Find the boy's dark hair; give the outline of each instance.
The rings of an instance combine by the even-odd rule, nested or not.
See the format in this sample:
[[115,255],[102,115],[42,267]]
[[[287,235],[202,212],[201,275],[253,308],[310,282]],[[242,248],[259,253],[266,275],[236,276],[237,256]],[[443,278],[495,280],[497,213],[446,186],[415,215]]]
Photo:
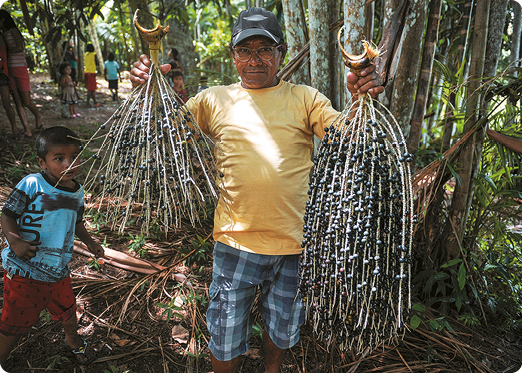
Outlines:
[[172,56],[173,59],[176,60],[177,60],[178,55],[179,53],[177,49],[175,48],[171,48],[169,52]]
[[66,67],[71,66],[68,62],[64,62],[60,64],[59,70],[62,75],[63,75]]
[[52,146],[61,145],[76,145],[79,147],[81,146],[81,142],[73,131],[65,127],[57,126],[46,129],[37,137],[36,142],[36,150],[37,156],[45,160],[45,158]]
[[172,79],[176,77],[181,76],[183,79],[183,74],[180,70],[174,69],[176,70],[172,70],[171,75]]
[[114,61],[115,57],[114,53],[113,52],[109,52],[108,57],[107,57],[109,61]]
[[93,44],[87,44],[86,48],[87,52],[94,52],[95,49],[94,48]]

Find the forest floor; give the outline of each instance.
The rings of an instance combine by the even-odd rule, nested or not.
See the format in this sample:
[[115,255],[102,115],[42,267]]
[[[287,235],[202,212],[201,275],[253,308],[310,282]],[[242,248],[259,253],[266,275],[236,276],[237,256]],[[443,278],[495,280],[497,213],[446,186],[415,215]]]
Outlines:
[[[80,366],[65,349],[63,332],[60,325],[49,320],[48,314],[44,313],[28,335],[22,339],[8,360],[8,372],[90,372],[94,373],[197,372],[211,372],[205,316],[212,268],[211,219],[206,219],[198,229],[187,226],[165,235],[155,232],[143,238],[137,229],[130,228],[120,235],[103,225],[103,212],[87,210],[85,218],[89,230],[95,239],[107,247],[120,252],[145,255],[151,262],[167,267],[166,274],[144,275],[101,263],[97,266],[85,256],[75,254],[70,264],[78,306],[79,333],[97,349],[97,360],[89,366]],[[393,341],[369,353],[356,355],[350,351],[340,352],[335,345],[326,350],[324,343],[316,340],[309,324],[302,327],[301,340],[286,355],[282,371],[287,373],[366,372],[470,372],[507,373],[522,372],[522,333],[505,328],[494,316],[487,316],[478,327],[472,329],[455,320],[429,309],[425,317],[445,318],[455,329],[435,332],[430,329],[428,320],[415,330],[408,330],[401,341]],[[86,140],[106,121],[119,105],[111,100],[106,81],[99,78],[97,96],[101,106],[97,108],[87,107],[84,100],[79,105],[80,119],[63,119],[60,115],[59,90],[45,75],[35,73],[31,78],[33,99],[39,108],[46,128],[57,125],[69,127]],[[34,149],[34,137],[20,141],[12,139],[9,125],[4,111],[0,111],[0,209],[14,185],[24,176],[38,170]],[[255,373],[262,361],[261,325],[256,315],[250,348],[240,366],[240,372]],[[193,293],[173,279],[175,273],[183,274],[192,283]],[[120,97],[126,97],[131,90],[130,82],[126,79],[120,86]],[[6,246],[5,237],[0,234],[0,250]],[[79,91],[85,98],[85,88]]]

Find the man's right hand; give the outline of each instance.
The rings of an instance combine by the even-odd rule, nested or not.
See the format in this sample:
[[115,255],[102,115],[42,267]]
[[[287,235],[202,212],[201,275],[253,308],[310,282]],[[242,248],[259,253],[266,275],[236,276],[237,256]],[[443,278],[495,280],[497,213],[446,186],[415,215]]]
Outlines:
[[11,238],[9,241],[10,247],[17,257],[24,261],[27,261],[35,257],[37,252],[39,251],[38,245],[42,243],[40,242],[23,240],[17,233],[9,232]]
[[[142,54],[139,61],[134,62],[133,66],[134,66],[130,73],[130,79],[132,83],[133,87],[135,87],[148,81],[151,64],[149,57],[145,54]],[[160,65],[160,67],[162,74],[166,74],[171,68],[171,64],[166,64],[164,65]]]

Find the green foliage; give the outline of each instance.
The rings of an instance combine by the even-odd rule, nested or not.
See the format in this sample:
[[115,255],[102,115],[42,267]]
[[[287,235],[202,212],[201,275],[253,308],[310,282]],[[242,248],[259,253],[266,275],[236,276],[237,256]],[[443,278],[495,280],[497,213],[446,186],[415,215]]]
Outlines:
[[[112,365],[110,365],[109,370],[104,370],[104,373],[119,373],[119,372],[118,368]],[[128,373],[131,371],[127,370],[125,370],[120,373]]]
[[67,362],[71,361],[66,357],[59,355],[55,355],[47,358],[47,362],[49,363],[45,370],[46,371],[54,371],[65,372],[65,370],[61,369],[61,365],[66,362]]
[[128,251],[129,253],[133,253],[137,255],[138,257],[143,258],[148,258],[149,254],[148,250],[145,246],[146,242],[144,235],[138,235],[134,236],[130,233],[129,232],[129,236],[131,240],[129,244],[127,245]]
[[[197,292],[192,288],[191,288],[188,293],[187,295],[182,295],[181,298],[185,303],[193,307],[205,307],[208,303],[208,298],[205,292]],[[185,285],[180,284],[176,286],[180,287]]]
[[181,319],[185,319],[183,315],[175,311],[183,311],[183,308],[175,305],[176,299],[177,298],[173,298],[169,303],[164,303],[160,302],[155,304],[156,306],[164,309],[162,315],[167,315],[167,321],[165,322],[169,323],[173,316]]
[[6,178],[13,181],[19,181],[25,177],[28,174],[26,169],[21,167],[15,166],[9,166],[6,171]]
[[251,338],[259,337],[262,341],[263,339],[263,329],[262,325],[258,322],[252,326]]
[[99,231],[101,227],[103,227],[106,223],[106,214],[95,209],[89,209],[91,210],[87,210],[85,216],[89,222],[90,225],[94,227],[96,231]]
[[101,269],[100,259],[94,258],[89,258],[86,263],[88,267],[88,268],[93,269],[97,271],[100,271]]
[[190,245],[182,245],[179,249],[180,254],[184,256],[189,256],[182,263],[187,266],[196,265],[200,265],[199,271],[203,271],[203,265],[207,263],[210,254],[212,250],[212,245],[210,242],[206,241],[200,236],[196,234],[196,239],[191,239]]
[[[429,307],[438,307],[443,314],[448,314],[451,306],[460,313],[462,307],[470,303],[468,292],[471,291],[475,294],[477,293],[475,286],[467,280],[467,273],[465,264],[462,259],[454,259],[442,265],[439,271],[435,270],[427,270],[420,273],[414,278],[413,283],[422,283],[423,287],[422,291],[425,295],[425,305]],[[467,312],[472,312],[471,309]]]
[[39,315],[39,319],[43,322],[43,325],[46,325],[52,322],[52,319],[50,314],[48,310],[46,309],[45,309],[41,311]]
[[429,326],[432,332],[439,332],[445,329],[451,331],[455,331],[452,327],[445,316],[440,316],[442,317],[428,319],[425,314],[426,308],[424,304],[420,303],[415,303],[412,307],[413,314],[410,320],[410,327],[414,330],[418,328],[421,323],[426,324]]

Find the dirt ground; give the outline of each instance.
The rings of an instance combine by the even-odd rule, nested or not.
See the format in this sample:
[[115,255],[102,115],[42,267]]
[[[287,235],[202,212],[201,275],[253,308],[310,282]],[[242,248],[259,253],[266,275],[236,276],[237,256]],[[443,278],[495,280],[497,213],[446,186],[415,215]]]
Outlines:
[[[96,347],[98,359],[88,366],[79,365],[65,349],[63,332],[59,323],[49,321],[45,314],[13,352],[8,361],[8,371],[13,372],[90,372],[94,373],[197,372],[212,372],[208,354],[208,334],[205,324],[205,313],[211,274],[212,259],[210,250],[196,250],[198,257],[186,257],[200,237],[210,241],[211,221],[207,220],[197,230],[188,226],[165,235],[158,234],[147,237],[145,247],[152,262],[171,267],[171,273],[181,273],[188,278],[195,290],[193,297],[171,276],[147,276],[102,263],[99,269],[89,266],[87,257],[75,253],[70,265],[78,305],[79,333]],[[287,373],[366,372],[518,372],[522,364],[522,335],[508,331],[494,332],[502,328],[493,323],[474,331],[463,326],[459,333],[436,334],[422,328],[407,332],[403,341],[390,343],[364,356],[355,356],[352,352],[340,352],[333,346],[328,350],[321,342],[316,340],[309,324],[303,327],[300,342],[287,353],[282,371]],[[64,119],[60,117],[61,108],[58,89],[45,75],[38,74],[31,77],[33,90],[32,97],[38,106],[46,128],[57,125],[69,127],[86,139],[115,111],[120,103],[111,101],[106,80],[98,79],[98,101],[103,104],[97,108],[87,107],[84,100],[79,105],[80,119]],[[1,209],[10,190],[22,176],[38,170],[33,149],[34,138],[20,141],[11,138],[10,128],[4,110],[0,109],[0,207]],[[120,235],[104,226],[91,211],[86,218],[88,228],[95,239],[112,249],[127,253],[140,233],[132,230]],[[258,333],[254,333],[250,350],[241,363],[240,372],[254,373],[262,361],[261,340]],[[131,91],[130,81],[126,80],[120,84],[120,97],[125,98]],[[170,303],[174,312],[170,320],[159,303]],[[0,234],[0,250],[6,246],[5,237]],[[85,98],[85,88],[80,88],[81,96]],[[33,125],[32,115],[27,113]]]

